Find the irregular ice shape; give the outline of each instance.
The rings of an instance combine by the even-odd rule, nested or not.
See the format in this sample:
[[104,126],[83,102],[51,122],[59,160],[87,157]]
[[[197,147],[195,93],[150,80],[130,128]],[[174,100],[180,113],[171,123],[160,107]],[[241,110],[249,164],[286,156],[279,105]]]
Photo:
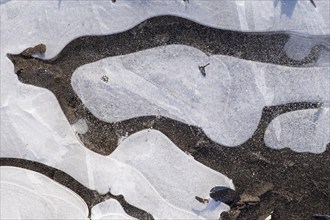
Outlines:
[[265,141],[266,145],[272,148],[279,149],[287,147],[295,151],[300,152],[309,152],[322,153],[325,149],[327,144],[330,143],[330,112],[328,107],[324,107],[320,109],[302,110],[286,113],[275,118],[269,125],[266,131],[265,136]]
[[[195,195],[206,196],[211,188],[216,185],[221,185],[233,188],[232,182],[225,176],[199,163],[181,151],[164,135],[158,131],[152,130],[144,130],[128,137],[118,146],[114,155],[103,156],[90,151],[82,146],[77,140],[70,126],[64,117],[58,105],[43,111],[44,117],[56,121],[56,123],[47,123],[45,119],[35,118],[31,112],[13,104],[1,109],[1,118],[5,123],[1,125],[1,157],[16,157],[40,162],[61,170],[65,172],[90,189],[94,189],[101,193],[106,193],[110,189],[113,194],[122,194],[129,203],[152,214],[157,219],[217,219],[219,214],[228,208],[226,204],[210,203],[214,206],[205,206],[194,199]],[[58,103],[54,96],[46,96],[40,95],[38,108],[44,109],[44,107]],[[134,166],[140,158],[145,158],[140,166]],[[132,161],[126,161],[119,155],[126,155]],[[154,176],[146,175],[149,170],[153,172]],[[163,155],[167,155],[167,162],[163,161]],[[132,147],[139,152],[131,151]],[[181,172],[177,169],[181,167]],[[175,186],[177,191],[173,191]],[[162,181],[166,179],[167,183]]]
[[[163,115],[183,122],[201,127],[210,138],[217,142],[227,146],[236,146],[243,143],[252,136],[259,123],[263,107],[267,105],[277,105],[300,101],[319,102],[329,101],[329,68],[293,68],[254,62],[221,55],[208,56],[195,48],[179,45],[172,45],[163,47],[155,48],[123,56],[107,58],[100,61],[82,66],[76,70],[72,77],[72,86],[85,105],[96,117],[109,122],[115,122],[135,117],[149,115]],[[206,77],[203,77],[197,66],[210,63],[206,68]],[[102,82],[101,77],[105,74],[109,79],[108,83]]]
[[50,179],[34,171],[14,167],[0,166],[1,175],[0,186],[1,197],[1,201],[0,205],[1,209],[0,215],[2,219],[85,219],[87,220],[88,210],[86,203],[74,192]]
[[[156,192],[160,194],[164,200],[175,207],[191,212],[209,219],[217,219],[220,212],[218,212],[226,206],[215,202],[205,206],[193,200],[196,195],[207,196],[208,192],[213,186],[225,184],[233,187],[230,181],[222,176],[217,172],[199,164],[190,156],[186,154],[178,148],[166,137],[156,130],[144,130],[133,135],[124,140],[120,146],[109,156],[139,171],[150,183]],[[158,205],[154,204],[155,208],[159,209]],[[143,196],[140,200],[144,200]]]
[[126,220],[131,220],[136,219],[126,214],[122,207],[118,201],[113,199],[109,199],[94,206],[91,211],[91,219],[94,220],[112,220],[110,219],[117,220],[121,220],[119,219]]

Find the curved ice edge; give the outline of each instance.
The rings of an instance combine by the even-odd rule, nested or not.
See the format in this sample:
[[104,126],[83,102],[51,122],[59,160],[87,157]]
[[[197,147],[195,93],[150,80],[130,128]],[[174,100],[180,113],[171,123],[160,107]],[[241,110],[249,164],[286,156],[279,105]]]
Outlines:
[[[250,138],[258,127],[262,113],[263,108],[267,106],[273,106],[302,101],[314,103],[327,101],[326,91],[328,91],[326,84],[329,78],[326,74],[327,68],[314,67],[305,68],[287,67],[244,60],[222,55],[214,55],[207,57],[205,53],[195,48],[181,45],[171,45],[155,48],[117,57],[110,57],[79,67],[73,74],[71,81],[73,89],[93,115],[102,121],[111,122],[117,122],[137,117],[149,115],[160,115],[192,125],[201,127],[211,139],[226,146],[237,146],[242,144]],[[243,123],[246,129],[243,137],[241,132],[234,132],[228,133],[223,124],[217,121],[227,121],[234,118],[217,114],[220,108],[216,102],[227,103],[226,107],[229,113],[234,114],[236,108],[237,112],[245,108],[238,105],[237,96],[243,103],[247,102],[246,96],[250,97],[249,102],[254,101],[254,105],[250,104],[250,108],[236,116],[247,117],[253,121],[253,125],[244,121],[237,126],[228,126],[236,129],[241,128]],[[241,92],[235,92],[230,96],[237,95],[235,99],[218,95],[219,100],[207,101],[208,94],[216,92],[225,94],[230,90],[234,89],[238,86],[246,87],[245,96],[242,96]],[[191,68],[203,62],[210,62],[207,77],[202,77],[197,68]],[[174,58],[165,59],[174,51],[177,56],[186,59],[179,63],[175,62],[176,82],[172,78]],[[99,79],[102,74],[109,77],[109,83],[104,83]],[[180,80],[184,80],[190,82],[182,85],[179,94],[178,85],[182,84]],[[205,119],[204,114],[210,115],[211,113],[218,117]],[[158,56],[162,62],[153,63],[153,59]],[[210,104],[206,106],[198,103],[206,101]],[[142,85],[146,88],[144,92],[139,89]],[[142,102],[144,107],[142,111],[139,107]],[[163,68],[161,71],[157,69],[159,65]],[[97,106],[101,101],[103,108]],[[302,83],[306,85],[304,87],[298,86]],[[192,97],[196,100],[189,102]],[[237,77],[237,80],[229,78]],[[136,105],[136,100],[140,101]],[[210,125],[208,121],[213,121]]]
[[[88,209],[87,205],[83,199],[77,194],[73,191],[44,175],[38,172],[23,168],[12,166],[0,166],[1,174],[1,178],[0,182],[9,186],[14,186],[20,188],[29,192],[40,198],[41,200],[49,203],[53,197],[63,202],[71,205],[81,212],[81,214],[87,218],[88,214]],[[71,200],[67,200],[57,194],[53,194],[55,191],[48,189],[52,187],[59,189],[57,190],[63,191],[66,196],[71,195]],[[38,207],[35,206],[36,210],[31,210],[31,212],[37,211]],[[49,185],[47,187],[43,187],[44,183]],[[21,179],[26,176],[29,179]],[[19,177],[19,181],[14,179]],[[41,186],[43,188],[41,191]],[[1,204],[1,206],[6,204]],[[13,203],[9,205],[14,205]],[[81,209],[83,205],[83,210]],[[56,207],[53,208],[56,210]],[[75,203],[78,202],[79,204]]]

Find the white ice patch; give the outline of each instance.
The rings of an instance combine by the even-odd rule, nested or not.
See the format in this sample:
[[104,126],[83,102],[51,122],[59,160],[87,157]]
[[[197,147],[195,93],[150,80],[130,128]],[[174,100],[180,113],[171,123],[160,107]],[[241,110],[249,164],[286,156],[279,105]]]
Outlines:
[[[187,155],[173,144],[168,138],[158,131],[154,130],[147,130],[136,133],[128,138],[109,156],[135,169],[149,181],[154,191],[158,193],[170,206],[176,207],[183,211],[185,210],[187,214],[180,214],[181,218],[187,218],[193,214],[204,217],[208,219],[217,219],[220,210],[223,210],[226,206],[220,203],[210,204],[207,206],[197,202],[194,198],[196,195],[207,196],[211,188],[217,185],[225,184],[226,186],[233,187],[232,183],[227,178],[212,170],[198,163],[191,157]],[[162,213],[161,219],[167,216],[158,204],[153,204],[154,209]],[[134,185],[134,191],[138,190],[140,186]],[[144,197],[138,198],[142,201],[148,199]],[[114,189],[114,193],[121,193]],[[129,197],[125,200],[129,201]]]
[[88,219],[88,209],[86,203],[75,193],[67,188],[44,176],[33,171],[20,168],[2,166],[0,167],[1,177],[0,183],[1,185],[0,190],[1,194],[0,211],[0,215],[1,219],[71,219]]
[[286,147],[298,152],[309,152],[322,153],[326,149],[326,145],[330,142],[330,112],[328,107],[324,107],[320,109],[303,110],[291,112],[281,115],[276,118],[271,122],[266,131],[265,136],[265,141],[266,145],[272,148],[279,149]]
[[[316,9],[307,1],[296,1],[295,7],[289,7],[289,13],[281,4],[273,5],[273,1],[248,1],[241,5],[239,1],[191,1],[185,4],[182,0],[170,1],[118,1],[114,4],[110,1],[37,1],[1,0],[1,30],[0,34],[1,44],[1,124],[1,157],[16,157],[40,162],[62,170],[81,182],[86,186],[104,193],[109,190],[123,194],[132,205],[150,212],[157,219],[176,218],[185,218],[196,219],[202,216],[216,220],[221,211],[229,209],[226,205],[218,204],[214,207],[205,207],[192,198],[196,195],[207,195],[211,185],[233,186],[230,180],[222,175],[200,164],[184,154],[173,153],[173,148],[177,148],[173,143],[166,145],[167,153],[175,158],[180,157],[179,162],[170,160],[167,167],[158,167],[158,174],[168,179],[172,169],[177,178],[178,174],[177,167],[183,166],[180,161],[185,161],[187,166],[182,169],[185,175],[179,176],[176,183],[171,179],[169,186],[182,183],[173,195],[173,189],[169,189],[162,183],[155,182],[159,177],[149,180],[144,174],[149,163],[154,164],[154,160],[146,150],[155,151],[154,147],[164,146],[164,142],[170,143],[165,136],[156,131],[144,131],[126,139],[123,143],[134,143],[137,149],[142,146],[144,150],[133,156],[129,152],[125,154],[134,159],[128,164],[135,164],[137,155],[145,158],[145,162],[138,169],[122,162],[117,158],[100,156],[88,150],[78,143],[72,130],[53,95],[49,91],[19,83],[12,64],[6,56],[6,53],[18,53],[29,47],[44,43],[47,47],[45,58],[53,57],[71,40],[84,35],[97,35],[110,34],[126,30],[153,16],[164,14],[178,15],[213,27],[236,30],[251,31],[290,31],[313,35],[329,35],[329,15],[328,10],[330,2],[326,0],[318,0]],[[234,97],[224,98],[222,93],[193,94],[192,99],[206,94],[209,98],[203,101],[211,100],[212,95],[216,99],[227,101],[235,100],[235,94],[240,104],[250,102],[250,97],[256,95],[265,98],[265,103],[278,103],[282,101],[299,100],[303,94],[309,99],[320,101],[320,97],[314,98],[322,92],[328,92],[322,84],[329,82],[323,78],[323,69],[301,69],[302,75],[306,78],[307,86],[311,91],[306,92],[303,88],[294,88],[301,93],[289,92],[276,87],[282,82],[277,78],[277,66],[266,67],[274,70],[269,76],[257,76],[259,93],[255,91],[244,96],[244,91],[256,86],[251,82],[244,87],[243,81],[248,81],[253,77],[253,66],[263,67],[252,63],[250,69],[235,59],[236,67],[230,58],[224,58],[224,63],[219,62],[219,71],[224,71],[225,82],[219,82],[223,88],[232,88],[229,92]],[[203,80],[204,87],[211,85],[210,79],[216,78],[217,69],[215,64],[207,67],[207,79],[202,78],[196,67],[188,67],[196,81],[192,83],[191,78],[179,78],[187,89]],[[163,97],[169,97],[159,102],[168,110],[183,100],[174,100],[170,97],[178,97],[184,100],[190,94],[189,88],[181,94],[177,90],[173,95],[163,91]],[[228,84],[240,67],[248,73],[241,79],[242,83],[233,88]],[[159,139],[156,143],[146,145],[133,139],[142,137],[152,140]],[[284,89],[295,84],[295,80],[283,77],[285,84]],[[194,60],[195,65],[205,64],[206,58],[204,54],[204,60]],[[146,96],[150,94],[150,90],[158,88],[144,86]],[[272,82],[273,78],[278,80],[274,82],[277,90],[273,93]],[[176,198],[183,204],[171,203]],[[290,75],[293,70],[288,68],[284,70]],[[7,206],[8,210],[14,210],[16,206]],[[257,105],[264,102],[252,99]],[[182,90],[182,84],[173,85]],[[171,112],[180,112],[180,109],[171,109]],[[65,201],[60,201],[62,205],[69,207]],[[122,154],[119,146],[117,150],[118,155]],[[242,89],[242,95],[234,91]],[[125,90],[122,96],[128,98],[127,94]],[[11,192],[10,188],[1,197]],[[211,56],[212,62],[218,59]],[[173,67],[172,71],[176,74],[177,70]],[[136,77],[140,83],[145,81]],[[164,80],[165,85],[172,82]],[[221,110],[216,114],[224,114]],[[184,202],[182,196],[187,196]],[[315,92],[316,86],[320,90]],[[208,108],[207,101],[204,108]],[[194,167],[190,171],[187,167]],[[75,213],[71,209],[69,214]],[[227,66],[233,69],[226,70]]]
[[94,206],[91,211],[91,219],[94,220],[112,220],[110,219],[117,220],[131,220],[136,219],[126,214],[122,207],[118,201],[113,199],[109,199]]
[[[97,117],[104,121],[115,122],[139,116],[154,115],[160,115],[175,119],[183,122],[201,127],[210,138],[217,142],[227,146],[236,146],[243,143],[251,137],[259,124],[263,107],[267,105],[278,105],[293,102],[329,102],[329,67],[301,68],[293,68],[254,62],[221,55],[208,56],[197,49],[191,47],[179,45],[169,45],[122,56],[107,58],[91,64],[84,65],[76,70],[72,78],[72,86],[87,108]],[[206,68],[206,77],[203,77],[197,66],[210,63]],[[104,74],[110,80],[106,83],[100,79]]]

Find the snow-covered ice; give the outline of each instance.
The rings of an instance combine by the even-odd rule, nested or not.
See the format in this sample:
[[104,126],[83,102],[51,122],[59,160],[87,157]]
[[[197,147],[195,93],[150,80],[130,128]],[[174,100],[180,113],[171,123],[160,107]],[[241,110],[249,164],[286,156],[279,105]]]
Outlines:
[[131,220],[136,219],[126,214],[122,207],[118,201],[113,199],[109,199],[94,206],[91,211],[91,219],[94,220],[112,220],[110,219],[117,220]]
[[[160,115],[179,120],[185,123],[201,127],[210,138],[217,142],[227,146],[236,146],[243,143],[252,136],[259,123],[263,107],[269,105],[277,105],[295,102],[329,102],[330,87],[329,67],[297,68],[280,66],[243,60],[236,58],[220,55],[208,56],[196,48],[180,45],[172,45],[150,49],[127,55],[107,58],[93,63],[82,66],[75,71],[72,78],[72,84],[75,91],[89,110],[97,117],[105,121],[114,122],[145,115]],[[197,66],[210,63],[206,68],[206,78],[200,72]],[[105,75],[109,78],[108,83],[102,82],[101,77]]]
[[38,173],[30,170],[14,167],[0,166],[1,178],[0,183],[1,185],[0,190],[1,194],[0,211],[0,218],[3,219],[82,219],[87,219],[88,215],[88,209],[86,203],[75,193],[69,189]]

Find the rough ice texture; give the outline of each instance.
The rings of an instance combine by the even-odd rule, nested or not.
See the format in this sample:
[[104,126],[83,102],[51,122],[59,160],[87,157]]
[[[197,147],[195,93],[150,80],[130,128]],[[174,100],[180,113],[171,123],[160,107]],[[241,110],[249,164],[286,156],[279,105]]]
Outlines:
[[292,112],[287,113],[279,116],[272,121],[268,127],[265,134],[265,143],[269,146],[276,149],[286,148],[284,147],[290,148],[298,152],[323,152],[327,144],[330,143],[330,112],[328,107],[324,107],[320,109],[307,110],[303,110]]
[[[171,1],[118,1],[114,4],[110,1],[14,1],[1,0],[1,29],[0,33],[1,43],[1,93],[1,157],[16,157],[40,162],[57,168],[67,173],[89,188],[104,192],[110,189],[114,192],[123,194],[130,203],[153,214],[155,218],[187,218],[196,219],[198,215],[216,219],[222,210],[229,210],[224,204],[209,203],[217,207],[204,207],[192,198],[196,195],[206,196],[210,188],[216,185],[233,186],[229,179],[202,165],[182,153],[172,153],[178,150],[165,136],[155,131],[144,131],[126,139],[123,146],[127,146],[129,142],[138,149],[143,148],[138,154],[146,158],[145,162],[139,165],[139,170],[132,166],[137,162],[133,160],[128,164],[112,156],[106,157],[98,155],[84,148],[76,139],[54,96],[47,90],[19,83],[12,64],[6,56],[6,53],[18,53],[29,47],[44,43],[47,47],[45,58],[53,57],[70,41],[82,35],[94,35],[109,34],[129,29],[149,17],[164,14],[178,15],[214,27],[246,31],[289,31],[311,35],[329,35],[329,15],[328,10],[330,2],[326,0],[318,0],[316,9],[307,1],[291,1],[287,7],[283,1],[190,1],[188,5],[181,0]],[[182,183],[175,194],[162,183],[152,182],[142,173],[147,173],[145,169],[155,162],[148,158],[148,150],[154,150],[164,144],[169,150],[168,154],[185,162],[184,174],[169,182],[170,187]],[[264,85],[280,85],[284,83],[283,89],[294,80],[294,76],[288,81],[276,78],[277,66],[271,66],[264,69],[272,69],[271,77],[276,77],[275,81],[261,74],[257,91],[253,82],[244,85],[243,81],[255,78],[248,68],[247,75],[240,79],[243,83],[234,87],[234,91],[245,85],[249,96],[256,95],[262,98],[262,94],[269,94],[265,100],[257,100],[255,104],[270,103],[293,100],[299,101],[301,96],[305,95],[307,99],[314,99],[318,93],[304,92],[299,93],[293,92],[291,97],[278,95],[285,92],[281,87],[272,95]],[[311,89],[324,82],[321,69],[300,69],[306,77],[314,77],[312,81],[306,81]],[[219,70],[225,70],[225,79],[229,82],[231,70],[226,70],[226,61],[233,70],[247,67],[237,60],[239,66],[234,66],[231,59],[225,57],[223,63],[219,62]],[[168,161],[169,166],[160,168],[158,174],[166,178],[173,173],[178,176],[177,167],[182,166],[174,161]],[[196,71],[196,67],[189,67],[196,80],[208,83],[211,76],[209,71],[216,71],[215,64],[207,68],[207,75],[205,79]],[[231,97],[223,98],[221,92],[209,94],[227,100],[235,100]],[[150,140],[148,145],[138,142],[135,138],[146,138]],[[182,204],[169,203],[177,198],[181,202],[183,196],[188,196]],[[249,99],[234,92],[242,102],[237,107]],[[187,167],[192,167],[205,176],[198,176]],[[173,101],[164,94],[164,106],[168,105],[168,101]],[[181,79],[182,83],[191,83],[190,78]],[[155,87],[144,87],[146,94]],[[203,59],[207,61],[205,55],[197,52]],[[120,146],[116,153],[119,157],[121,153]],[[202,60],[195,60],[196,64],[201,65]],[[290,75],[292,70],[288,68],[285,72]],[[188,94],[175,94],[183,97]],[[209,59],[217,60],[216,56]],[[294,75],[299,78],[299,72]],[[126,152],[129,157],[135,157]],[[325,87],[318,86],[321,90]],[[223,114],[220,110],[217,114]],[[258,66],[259,64],[249,63]],[[314,87],[309,84],[314,83]]]
[[[1,91],[1,113],[7,109],[14,109],[12,113],[18,117],[12,117],[13,123],[1,118],[1,132],[10,134],[14,133],[18,136],[24,135],[20,132],[26,128],[19,126],[18,121],[23,120],[31,124],[31,130],[40,142],[47,142],[47,145],[53,145],[52,138],[65,137],[65,131],[60,124],[66,119],[60,110],[53,110],[54,117],[48,118],[50,109],[58,109],[58,104],[49,91],[32,86],[19,83],[10,60],[6,57],[6,53],[18,53],[29,47],[42,43],[47,44],[46,58],[53,57],[71,40],[82,35],[103,34],[109,34],[126,30],[139,23],[149,17],[162,14],[168,14],[179,15],[213,27],[224,28],[236,30],[263,31],[291,30],[302,34],[321,35],[329,36],[330,27],[328,10],[330,2],[326,0],[317,1],[317,9],[313,8],[309,1],[291,1],[296,4],[285,6],[283,2],[261,1],[191,1],[187,4],[181,0],[173,1],[139,1],[118,1],[114,4],[110,1],[1,1],[1,8]],[[260,92],[255,91],[255,95],[260,96],[260,93],[268,94],[266,101],[260,100],[255,103],[261,106],[263,102],[272,103],[273,95],[267,92],[267,87],[263,86],[263,75],[261,74]],[[328,67],[328,53],[324,52],[318,64]],[[204,59],[195,61],[197,65],[206,64],[200,61],[207,61],[206,56],[200,52],[196,52]],[[233,97],[222,98],[220,92],[211,94],[227,100],[233,99]],[[316,85],[325,81],[316,79],[309,82]],[[196,66],[192,68],[194,72],[194,77],[201,77],[196,71]],[[254,114],[250,121],[257,122],[259,118]],[[168,103],[168,98],[164,95],[164,106],[173,103]],[[24,146],[31,137],[26,140],[18,138]],[[42,126],[46,129],[38,133],[36,128]],[[214,65],[207,67],[207,72],[215,69]],[[183,116],[172,114],[173,118],[178,118]],[[249,74],[240,80],[248,80]],[[273,84],[282,83],[279,78]],[[248,98],[238,97],[244,102]],[[306,92],[306,96],[309,101],[310,94]],[[19,118],[26,114],[26,119]],[[300,50],[296,57],[300,58]],[[276,72],[272,72],[272,76],[276,76]],[[147,92],[153,88],[145,88]],[[136,98],[126,96],[125,99]],[[48,105],[43,105],[43,99]],[[291,82],[283,80],[285,84]],[[275,99],[282,99],[280,95]],[[154,112],[159,106],[153,108]],[[10,149],[6,154],[11,154]],[[254,85],[246,85],[252,88]],[[172,112],[178,110],[172,108]],[[221,115],[225,112],[217,112]],[[8,135],[9,138],[16,135]],[[134,114],[128,116],[133,118]],[[248,128],[250,132],[254,129]],[[210,77],[208,72],[207,80]],[[210,7],[205,7],[206,3]],[[247,18],[245,23],[243,18]],[[303,72],[310,71],[304,69]],[[268,83],[272,83],[270,78]],[[53,126],[52,130],[48,129]],[[291,100],[295,100],[292,96]]]
[[0,190],[1,194],[0,211],[0,218],[3,219],[80,219],[88,219],[88,209],[86,204],[79,196],[69,189],[42,175],[33,171],[14,167],[0,166],[1,178],[0,183],[1,185]]
[[94,206],[91,211],[91,219],[94,220],[112,220],[110,219],[117,220],[132,220],[136,219],[126,214],[122,207],[118,201],[113,199],[109,199]]
[[[207,196],[210,189],[217,184],[233,188],[232,182],[225,176],[199,163],[183,152],[164,135],[158,131],[152,130],[144,130],[128,137],[119,145],[114,153],[109,156],[103,156],[90,151],[79,144],[74,134],[59,107],[55,105],[58,101],[52,96],[40,95],[38,107],[43,109],[47,107],[48,111],[44,110],[42,115],[38,118],[33,117],[27,107],[17,107],[9,106],[2,108],[1,113],[2,124],[1,129],[1,157],[17,157],[40,162],[64,171],[90,189],[94,189],[101,193],[105,193],[110,189],[114,195],[122,194],[129,203],[152,214],[157,219],[196,219],[200,218],[217,219],[220,212],[230,209],[226,205],[213,202],[206,206],[193,199],[195,195]],[[126,155],[124,159],[121,155]]]
[[[263,107],[269,105],[278,105],[293,102],[329,102],[330,86],[329,67],[298,68],[286,67],[243,60],[221,55],[208,56],[195,48],[179,45],[160,47],[122,56],[107,58],[94,63],[85,65],[77,69],[72,78],[72,84],[75,91],[82,100],[87,108],[97,117],[105,121],[114,122],[145,115],[160,115],[176,119],[185,123],[201,127],[210,138],[219,143],[228,146],[236,146],[243,143],[252,136],[259,123]],[[197,66],[210,63],[206,68],[206,78],[202,75]],[[110,80],[106,83],[101,80],[102,76],[107,76]],[[325,149],[325,145],[320,148]],[[313,151],[311,147],[307,148]]]

